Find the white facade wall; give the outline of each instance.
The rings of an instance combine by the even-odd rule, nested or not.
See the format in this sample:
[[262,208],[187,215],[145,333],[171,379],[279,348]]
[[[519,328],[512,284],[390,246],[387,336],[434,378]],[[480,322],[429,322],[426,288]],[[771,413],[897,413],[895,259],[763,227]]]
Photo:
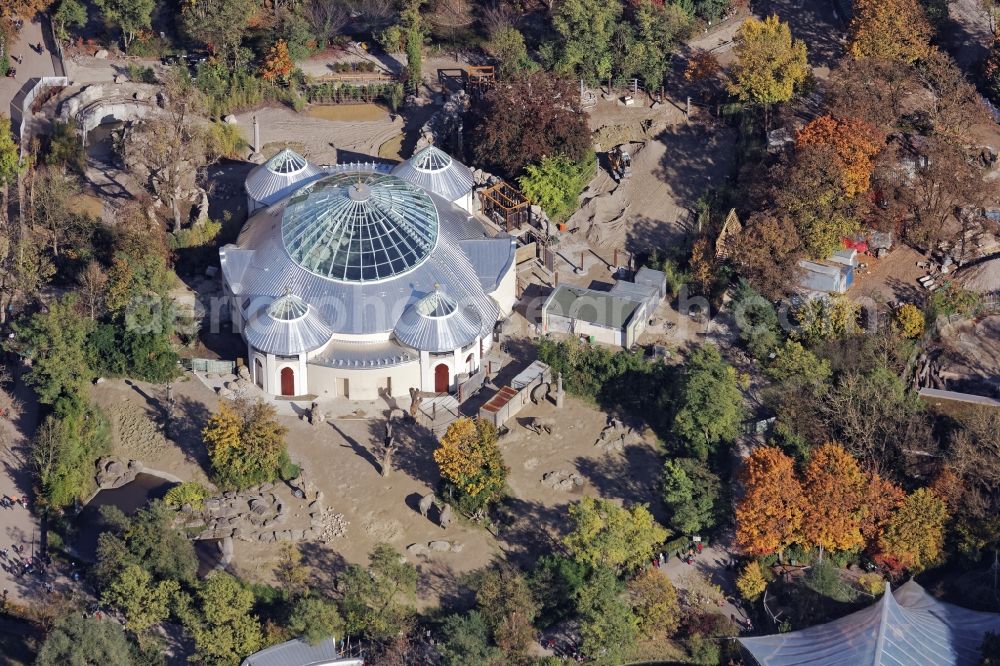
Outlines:
[[[380,390],[390,389],[392,397],[408,397],[410,387],[421,388],[421,372],[419,360],[415,360],[406,363],[389,367],[362,369],[335,368],[316,364],[308,364],[309,380],[309,393],[316,395],[321,399],[338,397],[356,400],[378,400]],[[347,395],[341,395],[345,388]]]
[[516,262],[512,261],[507,271],[498,284],[497,289],[489,294],[498,304],[501,312],[501,316],[505,318],[513,312],[514,305],[516,301],[516,283],[517,279]]

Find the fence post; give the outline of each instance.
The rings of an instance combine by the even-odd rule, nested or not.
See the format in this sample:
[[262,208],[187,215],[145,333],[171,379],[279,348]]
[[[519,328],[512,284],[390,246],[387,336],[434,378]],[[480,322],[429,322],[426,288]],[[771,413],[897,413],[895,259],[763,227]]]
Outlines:
[[691,108],[691,97],[687,95],[686,102],[686,120],[690,122]]

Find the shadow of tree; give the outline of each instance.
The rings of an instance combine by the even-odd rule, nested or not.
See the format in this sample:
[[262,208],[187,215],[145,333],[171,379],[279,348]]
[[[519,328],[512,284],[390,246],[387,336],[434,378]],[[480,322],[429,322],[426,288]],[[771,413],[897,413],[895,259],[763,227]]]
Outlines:
[[627,505],[647,503],[651,512],[661,523],[665,523],[668,517],[661,502],[657,501],[660,472],[663,462],[662,454],[648,444],[626,446],[621,453],[608,454],[598,458],[579,456],[574,461],[575,470],[587,479],[601,497],[621,500]]
[[[407,417],[403,419],[393,419],[393,435],[395,444],[390,463],[391,473],[401,472],[433,489],[437,487],[440,477],[437,465],[431,456],[438,443],[437,438],[429,428],[414,421]],[[376,468],[380,471],[380,461],[384,451],[383,443],[385,435],[385,418],[369,421],[369,432],[373,441],[377,442],[377,459],[374,463]]]
[[359,442],[348,434],[333,421],[327,421],[333,429],[346,443],[340,446],[350,448],[361,458],[373,466],[376,471],[381,471],[379,463],[374,454],[369,447]]
[[203,402],[182,396],[175,396],[174,413],[167,430],[167,436],[184,454],[187,460],[197,463],[207,474],[211,474],[210,464],[207,447],[203,443],[202,432],[212,413]]
[[310,568],[309,586],[330,594],[337,589],[338,576],[345,571],[348,565],[346,559],[329,545],[317,542],[305,542],[300,544],[299,548],[302,558],[301,563]]
[[499,538],[507,555],[507,559],[524,568],[533,566],[538,557],[554,550],[560,552],[563,548],[559,539],[567,532],[568,523],[566,519],[568,502],[547,506],[538,502],[509,497],[498,508],[498,526]]
[[755,14],[762,17],[777,14],[782,20],[790,25],[793,38],[804,41],[807,45],[809,64],[814,67],[832,68],[843,54],[844,48],[841,40],[846,28],[836,17],[833,12],[833,3],[817,0],[764,0],[754,5]]

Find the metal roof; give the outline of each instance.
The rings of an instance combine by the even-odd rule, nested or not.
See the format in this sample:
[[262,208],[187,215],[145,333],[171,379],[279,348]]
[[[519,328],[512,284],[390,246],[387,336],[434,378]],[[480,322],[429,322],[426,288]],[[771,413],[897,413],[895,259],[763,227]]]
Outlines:
[[344,173],[328,176],[305,187],[293,196],[283,213],[281,233],[285,247],[292,259],[302,267],[322,277],[353,282],[378,281],[408,272],[425,260],[436,243],[438,235],[438,212],[429,196],[416,186],[394,177],[375,173]]
[[463,197],[473,190],[474,178],[471,169],[431,144],[417,152],[409,159],[396,166],[393,170],[394,175],[453,202]]
[[504,235],[492,238],[481,238],[464,240],[460,242],[463,252],[471,259],[472,263],[476,266],[481,285],[486,292],[494,292],[498,287],[500,281],[516,258],[516,238]]
[[974,611],[939,601],[931,596],[912,579],[893,592],[887,591],[879,601],[864,609],[828,623],[789,633],[750,638],[738,638],[741,644],[759,664],[767,666],[787,666],[807,664],[817,666],[851,665],[896,666],[971,666],[979,663],[981,639],[987,631],[1000,632],[1000,614]]
[[[278,297],[289,291],[308,303],[336,335],[366,335],[391,332],[407,307],[434,289],[435,283],[462,306],[473,306],[481,317],[481,335],[488,335],[499,317],[499,307],[483,288],[484,282],[497,283],[502,273],[495,270],[500,261],[483,262],[482,254],[464,252],[463,241],[488,238],[481,225],[456,206],[435,195],[428,195],[437,212],[438,240],[425,260],[408,273],[379,281],[350,282],[326,278],[305,269],[291,258],[282,239],[282,218],[290,200],[286,199],[253,215],[245,225],[235,245],[228,245],[220,249],[222,272],[228,287],[242,304],[245,299],[263,296]],[[508,254],[507,267],[514,259],[515,247],[507,240],[493,240],[498,255],[502,246]],[[357,173],[347,175],[356,180]]]
[[542,308],[547,315],[576,319],[607,328],[620,329],[628,324],[637,310],[642,307],[642,302],[629,298],[622,298],[607,292],[564,285],[560,285],[551,294]]
[[362,658],[348,657],[343,657],[332,639],[327,639],[315,645],[310,645],[299,638],[266,648],[249,656],[241,662],[242,666],[361,666],[364,662]]
[[267,206],[272,205],[306,183],[325,174],[321,168],[313,165],[293,150],[285,148],[265,162],[251,170],[244,183],[245,191],[250,198]]
[[405,310],[394,328],[394,335],[401,342],[416,349],[431,352],[444,352],[463,348],[473,342],[482,332],[482,318],[474,307],[462,306],[440,289],[436,289]]
[[286,294],[276,299],[267,297],[250,300],[245,310],[246,324],[243,331],[247,341],[254,349],[266,353],[288,356],[313,351],[322,347],[330,340],[333,331],[315,312],[308,304],[294,294]]
[[419,353],[415,350],[403,346],[392,340],[380,342],[353,342],[338,340],[332,340],[320,354],[310,360],[311,363],[336,368],[358,368],[393,367],[414,361],[419,358]]

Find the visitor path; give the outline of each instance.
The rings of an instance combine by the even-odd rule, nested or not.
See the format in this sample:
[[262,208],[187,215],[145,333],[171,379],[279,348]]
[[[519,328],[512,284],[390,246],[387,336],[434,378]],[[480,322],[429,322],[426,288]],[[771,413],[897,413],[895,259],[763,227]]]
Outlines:
[[[42,23],[26,21],[11,45],[10,52],[12,57],[10,64],[17,74],[13,77],[0,77],[0,114],[17,119],[20,113],[12,108],[12,103],[20,103],[20,94],[26,90],[31,79],[36,78],[54,76],[55,72],[53,61],[54,56],[51,50],[52,44],[43,39]],[[43,44],[41,52],[31,47]],[[15,58],[21,59],[20,63],[16,62]]]

